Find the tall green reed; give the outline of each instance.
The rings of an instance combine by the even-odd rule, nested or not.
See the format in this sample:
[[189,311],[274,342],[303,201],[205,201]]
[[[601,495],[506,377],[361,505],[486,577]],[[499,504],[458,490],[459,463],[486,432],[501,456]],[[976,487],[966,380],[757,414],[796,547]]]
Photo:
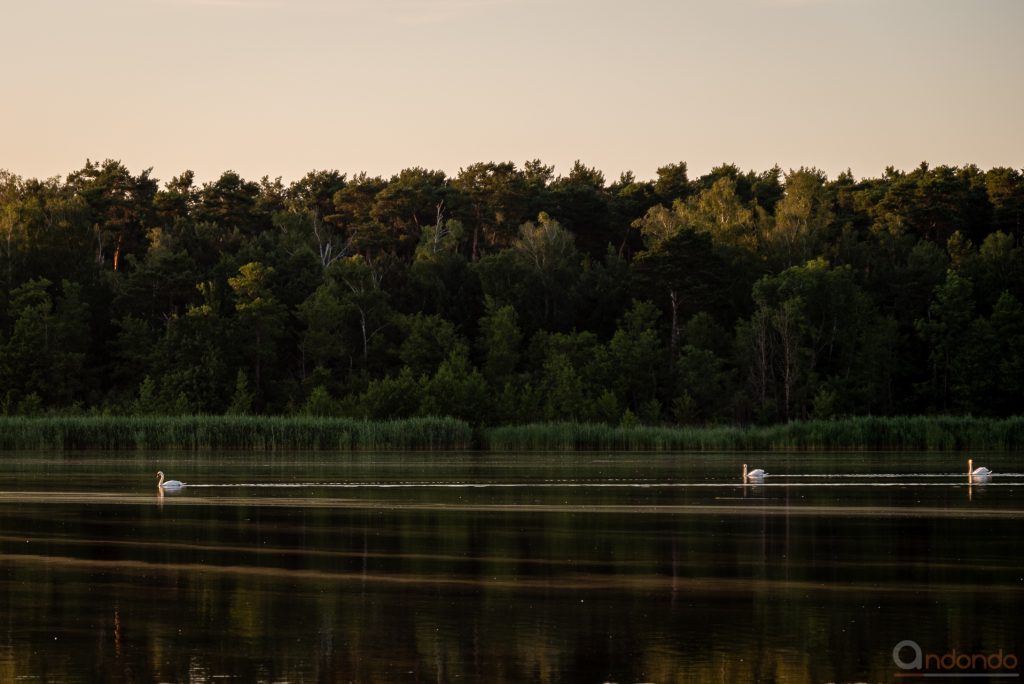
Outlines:
[[458,449],[472,446],[473,431],[464,421],[445,417],[428,417],[397,420],[371,421],[343,418],[260,416],[47,416],[43,417],[0,417],[0,450],[27,449],[162,449],[185,450],[234,449],[263,451],[290,450]]
[[803,450],[811,449],[864,450],[888,449],[925,450],[1015,450],[1024,448],[1024,417],[986,418],[943,416],[869,417],[803,421],[767,426],[657,427],[653,426],[617,427],[600,424],[574,423],[544,423],[490,428],[483,432],[484,447],[494,450],[543,450],[562,451],[585,450]]

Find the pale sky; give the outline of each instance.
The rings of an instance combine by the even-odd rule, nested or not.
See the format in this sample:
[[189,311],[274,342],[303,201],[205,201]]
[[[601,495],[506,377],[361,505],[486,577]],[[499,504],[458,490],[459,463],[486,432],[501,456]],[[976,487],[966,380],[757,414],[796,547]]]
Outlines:
[[0,0],[0,167],[30,178],[63,175],[92,160],[119,159],[135,173],[151,166],[162,182],[188,168],[207,181],[229,168],[254,181],[265,174],[291,182],[314,168],[388,175],[419,165],[452,173],[473,162],[541,159],[564,174],[576,158],[603,171],[610,182],[627,169],[647,179],[663,164],[688,161],[692,178],[725,161],[754,170],[816,166],[833,176],[849,167],[857,177],[880,175],[888,164],[908,170],[921,162],[1024,168],[1024,0],[166,0]]

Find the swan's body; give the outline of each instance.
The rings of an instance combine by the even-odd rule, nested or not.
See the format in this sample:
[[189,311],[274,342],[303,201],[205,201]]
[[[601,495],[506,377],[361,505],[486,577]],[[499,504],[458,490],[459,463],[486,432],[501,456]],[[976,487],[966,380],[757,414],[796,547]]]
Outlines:
[[980,467],[976,469],[973,469],[973,459],[968,459],[968,478],[975,481],[988,479],[992,475],[992,471],[985,467]]
[[743,464],[743,472],[742,477],[743,481],[753,480],[754,481],[760,481],[768,474],[762,469],[756,469],[748,471],[748,467],[747,464]]
[[187,484],[177,480],[164,480],[164,474],[161,470],[156,473],[159,477],[158,484],[158,489],[175,490],[183,487]]

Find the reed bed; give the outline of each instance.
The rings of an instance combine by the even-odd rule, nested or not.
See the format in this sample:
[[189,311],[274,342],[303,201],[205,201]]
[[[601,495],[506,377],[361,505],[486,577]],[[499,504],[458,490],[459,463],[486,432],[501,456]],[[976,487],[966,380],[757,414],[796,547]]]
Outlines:
[[485,428],[475,434],[466,422],[445,416],[378,421],[308,416],[291,417],[273,416],[48,416],[44,417],[0,417],[0,450],[62,449],[137,450],[241,450],[264,451],[303,450],[338,451],[369,450],[443,450],[480,449],[496,451],[570,451],[593,450],[652,451],[764,450],[1019,450],[1024,448],[1024,416],[1000,419],[944,416],[890,417],[861,417],[797,422],[761,427],[717,426],[702,427],[616,426],[587,423],[546,423]]
[[574,423],[547,423],[490,428],[483,433],[484,447],[493,450],[539,450],[562,451],[595,450],[650,450],[654,451],[697,450],[940,450],[1018,450],[1024,447],[1024,416],[1003,419],[943,416],[912,416],[908,417],[855,417],[831,420],[813,420],[759,427],[720,426],[716,427],[617,427],[600,424]]
[[0,450],[44,449],[159,450],[191,450],[234,449],[260,451],[295,450],[428,450],[469,448],[473,441],[472,429],[463,421],[445,417],[428,417],[379,421],[304,416],[300,417],[263,416],[50,416],[46,417],[0,417]]

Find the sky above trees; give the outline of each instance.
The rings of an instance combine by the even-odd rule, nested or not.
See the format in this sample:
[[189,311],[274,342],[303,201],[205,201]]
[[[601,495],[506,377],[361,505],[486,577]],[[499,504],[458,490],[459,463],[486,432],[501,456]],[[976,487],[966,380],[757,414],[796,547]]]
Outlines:
[[5,105],[0,111],[0,167],[30,178],[57,175],[90,159],[119,158],[131,168],[154,167],[153,176],[166,180],[190,167],[201,181],[214,180],[229,168],[254,179],[266,174],[296,181],[312,167],[390,175],[413,164],[454,173],[480,159],[544,159],[564,174],[581,158],[613,178],[626,169],[651,179],[665,159],[687,159],[694,174],[726,161],[750,168],[816,166],[833,177],[849,167],[856,177],[878,177],[889,164],[910,171],[920,162],[1020,167],[1024,158],[1024,137],[1020,133],[1023,4],[1016,0],[731,0],[722,2],[571,0],[40,0],[4,3],[0,25],[0,56],[9,67],[0,76]]

